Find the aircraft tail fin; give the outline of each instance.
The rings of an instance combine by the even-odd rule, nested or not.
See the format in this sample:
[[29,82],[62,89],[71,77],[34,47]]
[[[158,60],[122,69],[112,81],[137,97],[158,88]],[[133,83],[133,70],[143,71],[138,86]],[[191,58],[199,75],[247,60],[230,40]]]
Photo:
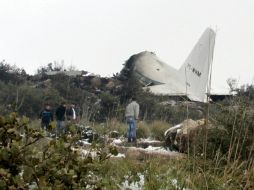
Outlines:
[[210,80],[211,66],[213,58],[213,54],[216,34],[215,33],[211,28],[207,28],[198,41],[189,55],[184,63],[179,70],[182,79],[186,81],[183,82],[186,83],[186,93],[188,97],[192,100],[202,102],[207,102],[208,85],[210,85]]

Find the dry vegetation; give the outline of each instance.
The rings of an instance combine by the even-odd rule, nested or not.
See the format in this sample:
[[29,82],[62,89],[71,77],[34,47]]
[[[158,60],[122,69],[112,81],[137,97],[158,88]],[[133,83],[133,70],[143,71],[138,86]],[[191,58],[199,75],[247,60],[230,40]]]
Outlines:
[[[92,127],[100,137],[109,136],[112,131],[117,131],[119,136],[124,136],[126,132],[126,125],[123,121],[124,108],[129,94],[137,93],[141,107],[141,120],[138,125],[137,134],[138,138],[150,138],[164,140],[164,133],[166,129],[184,120],[187,116],[185,105],[166,106],[159,103],[168,100],[164,97],[155,98],[147,92],[142,92],[134,79],[120,81],[122,86],[119,90],[113,88],[97,94],[93,91],[91,86],[86,86],[85,89],[79,87],[76,78],[70,78],[61,75],[51,78],[50,86],[36,86],[34,85],[51,77],[28,76],[21,70],[9,66],[5,63],[1,63],[0,72],[0,85],[1,89],[0,98],[0,148],[0,189],[27,189],[32,186],[36,189],[121,189],[127,180],[130,184],[135,181],[139,183],[141,189],[221,189],[229,190],[242,189],[247,190],[254,188],[254,89],[251,85],[236,90],[237,94],[234,98],[218,103],[214,103],[209,106],[209,120],[215,128],[196,134],[194,143],[190,145],[185,158],[173,159],[166,159],[161,157],[138,160],[128,158],[110,159],[110,154],[116,154],[115,149],[108,145],[101,139],[93,142],[92,147],[100,156],[93,158],[90,154],[82,158],[72,150],[79,138],[75,130],[75,126],[70,125],[72,136],[64,136],[58,140],[52,139],[45,141],[44,133],[39,129],[39,123],[36,117],[44,102],[50,103],[54,107],[62,100],[77,103],[82,113],[80,125]],[[199,112],[205,108],[199,105],[189,110],[189,118],[198,119],[204,115]],[[26,115],[31,119],[22,116]]]

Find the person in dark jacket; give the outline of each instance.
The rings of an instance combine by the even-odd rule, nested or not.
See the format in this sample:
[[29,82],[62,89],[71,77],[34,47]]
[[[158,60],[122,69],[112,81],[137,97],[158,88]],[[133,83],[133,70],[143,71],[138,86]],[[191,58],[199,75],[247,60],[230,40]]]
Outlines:
[[45,106],[44,110],[40,113],[41,124],[41,128],[45,130],[49,130],[49,124],[52,120],[53,122],[53,114],[49,105],[45,105]]
[[65,126],[65,122],[64,124],[65,118],[66,106],[64,102],[56,109],[55,116],[56,114],[56,120],[57,124],[56,125],[56,132],[57,134],[55,135],[59,136],[65,133],[66,131]]

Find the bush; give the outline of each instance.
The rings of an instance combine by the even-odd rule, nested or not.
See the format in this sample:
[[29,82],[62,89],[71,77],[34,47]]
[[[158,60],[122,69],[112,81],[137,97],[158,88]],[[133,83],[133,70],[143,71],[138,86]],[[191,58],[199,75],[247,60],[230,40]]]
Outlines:
[[165,140],[164,135],[165,131],[171,127],[170,124],[166,123],[167,122],[159,121],[158,120],[151,123],[151,137],[155,138],[153,139],[161,140],[161,141]]
[[127,128],[127,124],[125,123],[120,122],[116,119],[112,119],[108,122],[107,127],[109,130],[109,132],[116,131],[120,134],[118,135],[124,136],[126,134]]
[[[98,147],[94,150],[98,153],[98,157],[93,158],[89,155],[82,158],[78,153],[72,150],[77,141],[77,136],[72,137],[62,136],[59,140],[44,138],[40,131],[34,129],[28,126],[28,118],[17,118],[15,113],[13,113],[9,116],[5,117],[0,116],[0,177],[0,189],[28,189],[31,184],[37,189],[76,189],[92,187],[95,189],[101,189],[104,185],[102,180],[106,173],[102,173],[103,169],[103,164],[108,158],[109,150]],[[20,131],[24,131],[22,137]]]
[[104,123],[96,123],[92,124],[93,127],[99,135],[110,135],[111,132],[116,131],[118,132],[120,136],[125,136],[127,129],[127,124],[120,122],[119,121],[115,119],[112,119]]
[[137,128],[136,132],[137,138],[148,138],[150,135],[150,129],[148,125],[144,122],[138,122],[137,124]]

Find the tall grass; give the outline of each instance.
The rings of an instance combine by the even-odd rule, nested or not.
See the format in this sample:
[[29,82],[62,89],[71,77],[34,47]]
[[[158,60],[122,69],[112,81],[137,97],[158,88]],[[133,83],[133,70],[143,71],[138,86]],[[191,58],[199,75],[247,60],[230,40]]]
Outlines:
[[[190,151],[188,151],[188,155],[185,159],[167,160],[158,158],[153,160],[149,159],[142,161],[138,161],[125,159],[109,161],[100,166],[100,172],[105,173],[105,178],[101,182],[106,189],[119,189],[119,185],[126,179],[131,182],[139,179],[137,174],[140,173],[143,175],[145,180],[143,188],[148,189],[213,189],[228,190],[243,189],[245,190],[254,189],[254,121],[253,117],[246,106],[241,106],[241,101],[236,104],[239,105],[237,109],[232,109],[232,105],[229,107],[216,108],[215,113],[211,109],[213,120],[212,124],[216,127],[211,131],[208,127],[199,133],[193,136],[194,140],[190,146]],[[149,137],[160,140],[164,140],[164,131],[169,128],[171,124],[161,121],[154,121],[149,123],[143,122],[139,122],[137,126],[137,138],[147,138]],[[126,136],[127,124],[119,121],[115,119],[111,119],[104,123],[89,123],[98,133],[102,135],[108,134],[112,131],[118,131],[120,135]],[[31,125],[39,125],[37,121]],[[206,139],[204,134],[208,134]],[[205,144],[206,149],[202,148]]]
[[165,131],[171,127],[172,126],[168,123],[164,121],[155,120],[157,121],[153,121],[150,125],[151,137],[155,139],[163,141],[164,139],[165,141],[164,135]]

